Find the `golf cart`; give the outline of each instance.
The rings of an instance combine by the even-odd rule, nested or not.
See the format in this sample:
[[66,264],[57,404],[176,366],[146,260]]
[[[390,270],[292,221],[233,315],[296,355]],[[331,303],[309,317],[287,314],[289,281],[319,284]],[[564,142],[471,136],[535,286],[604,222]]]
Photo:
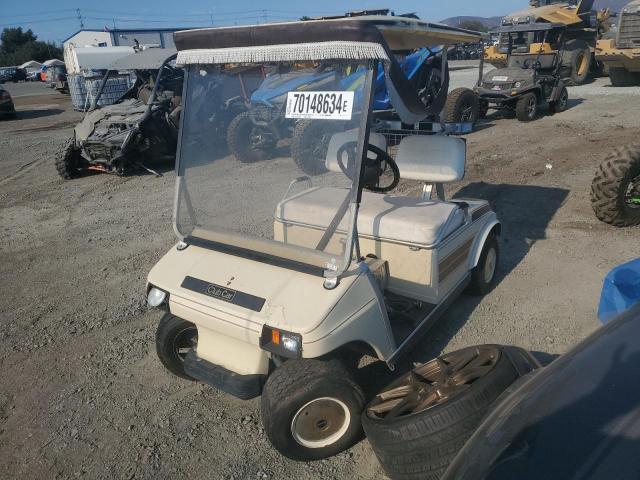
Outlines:
[[[73,136],[58,153],[56,160],[56,168],[63,179],[75,178],[88,171],[123,174],[129,169],[140,167],[156,173],[143,163],[171,160],[175,158],[183,76],[182,70],[171,65],[176,55],[175,51],[154,48],[141,51],[116,61],[110,66],[102,80],[89,110],[80,124],[75,127]],[[118,101],[111,105],[99,107],[98,103],[106,90],[107,80],[119,71],[135,71],[137,81]]]
[[[518,120],[526,122],[534,120],[537,116],[540,107],[547,105],[552,113],[560,113],[568,107],[568,91],[561,78],[562,58],[566,26],[561,24],[535,23],[500,27],[494,32],[508,36],[507,67],[492,70],[483,76],[484,61],[481,61],[479,80],[474,90],[479,99],[479,118],[485,118],[489,108],[514,110]],[[537,41],[527,46],[528,34],[534,35]]]
[[[169,371],[181,377],[201,381],[245,400],[260,396],[264,430],[277,451],[293,459],[312,460],[334,455],[355,443],[361,432],[360,414],[365,400],[362,388],[354,379],[354,354],[372,354],[392,368],[466,288],[481,295],[491,290],[496,278],[500,224],[487,201],[469,199],[445,200],[443,184],[461,180],[465,174],[466,146],[464,139],[442,135],[408,135],[390,149],[386,137],[372,128],[373,87],[379,66],[384,69],[391,100],[403,122],[411,125],[431,115],[398,66],[394,51],[474,40],[477,33],[409,18],[373,16],[176,32],[177,64],[185,68],[185,84],[176,168],[174,229],[180,241],[148,273],[147,304],[166,311],[157,328],[156,345],[159,358]],[[202,85],[214,84],[222,94],[233,80],[224,69],[229,64],[251,66],[280,65],[292,75],[308,76],[308,64],[323,65],[341,81],[352,72],[362,71],[362,81],[354,90],[287,91],[286,107],[277,112],[281,117],[331,123],[333,131],[325,157],[326,171],[313,177],[301,176],[285,152],[262,162],[244,163],[225,152],[193,142],[193,126],[199,122]],[[393,191],[401,179],[424,183],[422,197],[409,197]]]

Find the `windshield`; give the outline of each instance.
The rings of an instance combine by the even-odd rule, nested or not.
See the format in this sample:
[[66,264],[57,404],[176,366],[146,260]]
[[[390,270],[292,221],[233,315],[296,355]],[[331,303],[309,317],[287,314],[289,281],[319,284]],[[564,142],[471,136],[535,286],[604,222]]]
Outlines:
[[212,246],[221,245],[322,268],[328,276],[344,271],[349,264],[356,211],[355,202],[362,146],[370,95],[372,65],[355,62],[325,61],[320,62],[208,65],[193,65],[188,68],[179,159],[177,199],[175,217],[179,237],[208,241]]

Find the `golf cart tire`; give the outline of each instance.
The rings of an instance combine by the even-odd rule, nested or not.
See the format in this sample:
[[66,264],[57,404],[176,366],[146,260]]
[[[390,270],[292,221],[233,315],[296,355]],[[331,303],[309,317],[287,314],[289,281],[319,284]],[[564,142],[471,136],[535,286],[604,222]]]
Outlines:
[[627,69],[617,67],[615,68],[611,67],[609,73],[610,80],[612,86],[617,87],[626,87],[640,85],[640,74],[628,71]]
[[477,95],[471,90],[467,88],[458,88],[450,92],[447,98],[443,111],[444,123],[461,123],[463,120],[463,113],[466,109],[471,108],[471,117],[468,121],[475,125],[477,121],[479,113],[479,100]]
[[195,380],[185,372],[184,365],[184,361],[178,356],[175,346],[175,341],[185,330],[196,329],[196,326],[192,323],[175,316],[169,313],[165,313],[159,323],[156,332],[156,349],[157,355],[161,362],[168,371],[181,378],[189,380]]
[[[593,60],[593,56],[588,45],[585,41],[577,39],[577,40],[568,41],[566,45],[566,50],[563,55],[563,66],[561,70],[562,75],[573,85],[583,85],[589,81],[591,73],[591,65]],[[583,60],[587,62],[582,71],[581,68]]]
[[591,199],[592,207],[598,219],[604,222],[617,227],[626,227],[640,225],[640,205],[635,209],[626,204],[625,198],[630,182],[634,179],[640,177],[640,145],[616,149],[598,168],[591,189]]
[[[347,449],[357,442],[362,436],[361,414],[365,403],[363,391],[340,360],[299,359],[287,361],[270,375],[264,387],[261,400],[262,420],[266,435],[274,447],[284,456],[297,461],[310,461],[323,459],[337,454]],[[305,446],[294,437],[294,421],[298,415],[308,414],[304,409],[312,403],[322,399],[337,400],[349,411],[348,426],[342,435],[326,446]]]
[[[538,107],[537,104],[538,102],[536,93],[530,92],[531,93],[524,94],[517,102],[515,110],[517,119],[522,122],[529,122],[535,120],[537,116]],[[528,109],[532,97],[536,99],[536,107],[532,116]]]
[[[484,376],[477,379],[468,388],[452,398],[419,412],[389,419],[371,418],[365,410],[362,416],[363,428],[373,450],[388,476],[393,480],[439,480],[452,460],[476,429],[494,401],[520,376],[504,347],[496,346],[500,352],[500,356],[493,368]],[[470,347],[461,351],[479,347]]]
[[230,123],[227,132],[227,143],[230,151],[239,162],[246,163],[252,163],[264,160],[271,156],[271,148],[265,149],[250,149],[250,142],[251,130],[254,126],[249,112],[243,112],[236,116]]
[[[497,277],[497,271],[499,263],[499,244],[495,233],[490,232],[485,242],[477,264],[471,272],[471,279],[466,291],[472,295],[480,296],[485,295],[491,291],[495,285]],[[493,274],[489,280],[485,278],[484,272],[490,250],[494,249],[495,255],[495,260]]]
[[319,142],[327,132],[326,122],[310,120],[301,120],[296,124],[291,142],[291,155],[298,167],[307,175],[316,175],[324,173],[327,171],[325,164],[326,156],[326,150],[320,158],[311,158],[308,146],[314,142]]
[[72,137],[65,142],[56,154],[55,166],[58,173],[63,179],[67,180],[79,177],[81,173],[79,168],[82,158],[80,150],[76,147],[74,138]]

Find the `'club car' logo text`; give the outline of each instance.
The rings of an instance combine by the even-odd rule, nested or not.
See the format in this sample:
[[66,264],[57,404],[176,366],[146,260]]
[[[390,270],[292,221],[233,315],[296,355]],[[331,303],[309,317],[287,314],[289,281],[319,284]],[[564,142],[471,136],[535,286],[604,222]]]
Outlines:
[[231,289],[226,288],[213,284],[209,284],[207,288],[206,293],[211,296],[228,302],[232,302],[235,296],[236,291]]

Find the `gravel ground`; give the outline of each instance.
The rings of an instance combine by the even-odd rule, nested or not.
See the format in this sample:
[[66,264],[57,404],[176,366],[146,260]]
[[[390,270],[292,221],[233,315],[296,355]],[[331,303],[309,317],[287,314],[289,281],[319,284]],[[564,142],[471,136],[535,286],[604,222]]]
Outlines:
[[[380,479],[385,478],[366,440],[333,459],[312,463],[295,463],[282,458],[267,443],[260,424],[259,401],[242,402],[206,386],[179,380],[164,371],[154,353],[154,329],[160,313],[146,309],[143,296],[147,272],[175,241],[170,224],[174,179],[172,171],[159,178],[144,173],[123,178],[99,174],[64,183],[53,169],[53,156],[81,115],[71,110],[69,98],[43,89],[42,95],[20,96],[26,86],[7,85],[15,95],[19,118],[0,122],[0,286],[0,479],[52,478],[129,479],[181,478],[248,479]],[[614,266],[635,257],[638,229],[616,229],[597,222],[589,205],[589,185],[597,164],[611,148],[636,141],[640,133],[636,110],[640,88],[613,90],[603,78],[590,85],[571,89],[570,110],[526,124],[493,115],[468,137],[469,153],[465,182],[447,189],[452,193],[489,199],[503,222],[500,284],[482,300],[462,296],[416,350],[412,359],[423,362],[442,351],[485,342],[515,344],[550,356],[562,353],[599,326],[595,314],[603,275]],[[470,69],[453,72],[453,84],[472,85],[474,77]]]

